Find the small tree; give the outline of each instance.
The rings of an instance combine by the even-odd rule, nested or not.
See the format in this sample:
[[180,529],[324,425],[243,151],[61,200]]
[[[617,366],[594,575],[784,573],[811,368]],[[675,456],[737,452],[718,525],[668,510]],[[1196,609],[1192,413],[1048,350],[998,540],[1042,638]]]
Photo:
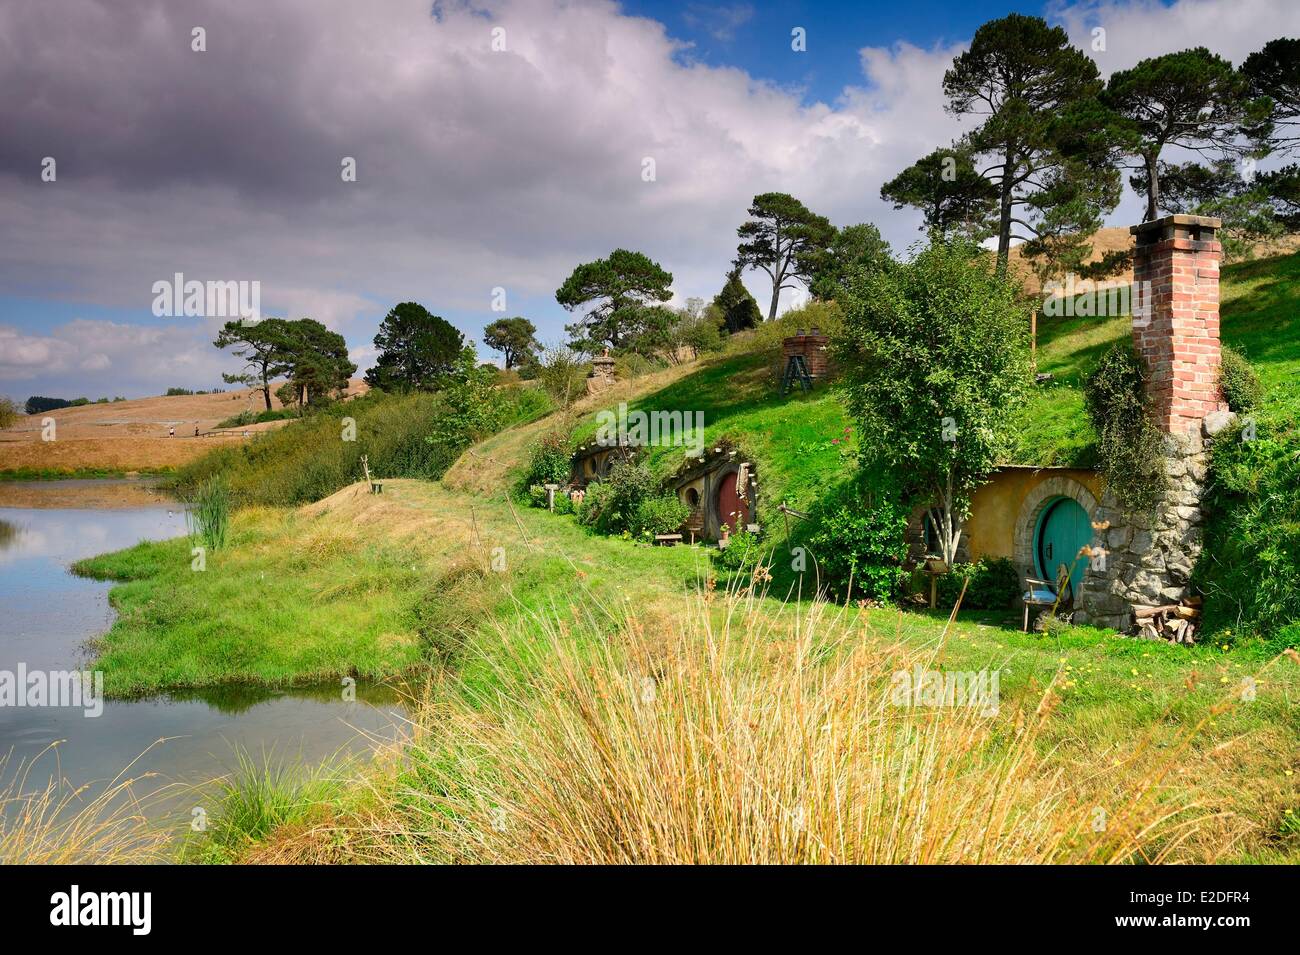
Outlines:
[[577,322],[565,327],[571,337],[570,346],[578,351],[594,355],[606,346],[617,349],[643,332],[646,324],[655,315],[649,307],[671,300],[672,275],[642,253],[616,248],[607,258],[579,265],[556,292],[556,301],[569,311],[588,309]]
[[225,324],[214,341],[214,346],[220,348],[232,347],[234,355],[246,361],[243,370],[235,374],[222,374],[225,383],[257,387],[263,394],[266,410],[272,409],[270,382],[290,371],[291,337],[287,321],[277,318],[267,318],[257,321],[234,320]]
[[892,260],[890,246],[882,237],[878,228],[868,222],[838,229],[827,248],[809,256],[807,267],[811,277],[809,289],[814,297],[824,299],[835,299],[846,290],[851,279],[857,271],[872,271],[888,267]]
[[740,331],[755,327],[762,319],[758,304],[741,280],[741,267],[736,264],[728,274],[723,288],[713,301],[719,311],[728,334],[734,334]]
[[741,240],[736,261],[739,267],[759,269],[768,275],[773,285],[768,321],[776,318],[781,290],[795,288],[797,282],[807,283],[811,281],[810,266],[831,241],[835,232],[828,219],[813,213],[798,200],[785,193],[768,193],[755,196],[748,210],[749,219],[736,230]]
[[365,375],[366,382],[373,387],[391,391],[436,390],[440,376],[451,373],[457,366],[465,344],[464,337],[454,326],[417,303],[407,302],[395,306],[382,321],[373,343],[379,352],[375,365]]
[[532,322],[522,317],[497,319],[485,327],[483,341],[490,348],[503,353],[506,370],[531,362],[540,346],[536,338],[536,328]]
[[0,396],[0,429],[8,428],[14,425],[17,421],[19,417],[19,411],[17,403],[12,399],[6,396]]
[[563,345],[556,345],[544,349],[538,359],[536,367],[536,377],[548,394],[564,407],[586,392],[587,369],[574,351]]
[[1012,412],[1025,401],[1032,381],[1027,325],[1017,286],[989,271],[977,245],[939,243],[926,248],[914,260],[888,270],[863,274],[844,301],[844,330],[836,346],[848,409],[870,440],[866,445],[867,464],[911,477],[913,490],[931,504],[944,559],[953,563],[973,492],[1012,449],[1015,435]]

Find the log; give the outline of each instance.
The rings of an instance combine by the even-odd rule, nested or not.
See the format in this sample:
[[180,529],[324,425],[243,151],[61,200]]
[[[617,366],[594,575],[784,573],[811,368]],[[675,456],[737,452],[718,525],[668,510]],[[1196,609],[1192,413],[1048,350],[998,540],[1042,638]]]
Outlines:
[[1135,618],[1139,620],[1145,619],[1175,610],[1177,605],[1163,605],[1159,606],[1135,606],[1134,609]]
[[1194,607],[1179,605],[1175,610],[1176,615],[1185,620],[1190,620],[1198,618],[1201,614],[1200,610]]

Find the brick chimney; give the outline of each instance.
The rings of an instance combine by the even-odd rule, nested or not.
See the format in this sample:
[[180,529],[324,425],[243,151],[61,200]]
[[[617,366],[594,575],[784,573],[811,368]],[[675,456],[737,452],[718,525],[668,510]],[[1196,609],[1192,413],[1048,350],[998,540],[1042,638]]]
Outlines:
[[1189,215],[1173,215],[1131,227],[1136,239],[1134,262],[1135,301],[1145,306],[1146,315],[1134,308],[1133,334],[1135,347],[1148,365],[1148,389],[1152,398],[1157,425],[1168,434],[1182,434],[1199,428],[1207,413],[1225,409],[1219,387],[1220,344],[1219,313],[1219,265],[1223,248],[1217,238],[1220,219]]
[[829,338],[821,332],[819,328],[813,327],[810,332],[799,328],[797,334],[783,339],[783,368],[794,354],[803,356],[810,378],[816,380],[824,378],[827,372]]

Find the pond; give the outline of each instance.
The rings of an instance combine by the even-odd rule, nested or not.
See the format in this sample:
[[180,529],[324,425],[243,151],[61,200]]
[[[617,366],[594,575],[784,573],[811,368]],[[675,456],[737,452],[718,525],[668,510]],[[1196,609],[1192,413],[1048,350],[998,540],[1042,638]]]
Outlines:
[[[280,691],[247,686],[189,691],[146,700],[106,701],[99,717],[87,717],[86,709],[69,706],[18,706],[0,703],[0,760],[0,793],[26,768],[26,789],[42,788],[53,779],[74,787],[111,781],[128,767],[131,778],[150,771],[168,783],[199,784],[237,768],[241,751],[255,759],[313,766],[334,756],[361,755],[399,734],[406,714],[393,690],[357,685],[354,703],[345,701],[341,684]],[[0,675],[88,669],[91,657],[87,642],[107,631],[115,615],[106,598],[111,584],[75,577],[67,568],[76,560],[141,542],[186,534],[185,513],[176,505],[118,510],[0,508]],[[172,797],[157,804],[176,808]]]

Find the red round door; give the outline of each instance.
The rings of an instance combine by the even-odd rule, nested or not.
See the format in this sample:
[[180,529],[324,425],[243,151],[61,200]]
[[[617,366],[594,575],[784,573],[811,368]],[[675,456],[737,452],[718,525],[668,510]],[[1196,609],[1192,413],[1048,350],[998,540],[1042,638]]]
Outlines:
[[738,494],[737,471],[732,471],[723,476],[718,487],[716,502],[720,523],[729,525],[735,530],[742,530],[750,521],[748,501],[741,487]]

